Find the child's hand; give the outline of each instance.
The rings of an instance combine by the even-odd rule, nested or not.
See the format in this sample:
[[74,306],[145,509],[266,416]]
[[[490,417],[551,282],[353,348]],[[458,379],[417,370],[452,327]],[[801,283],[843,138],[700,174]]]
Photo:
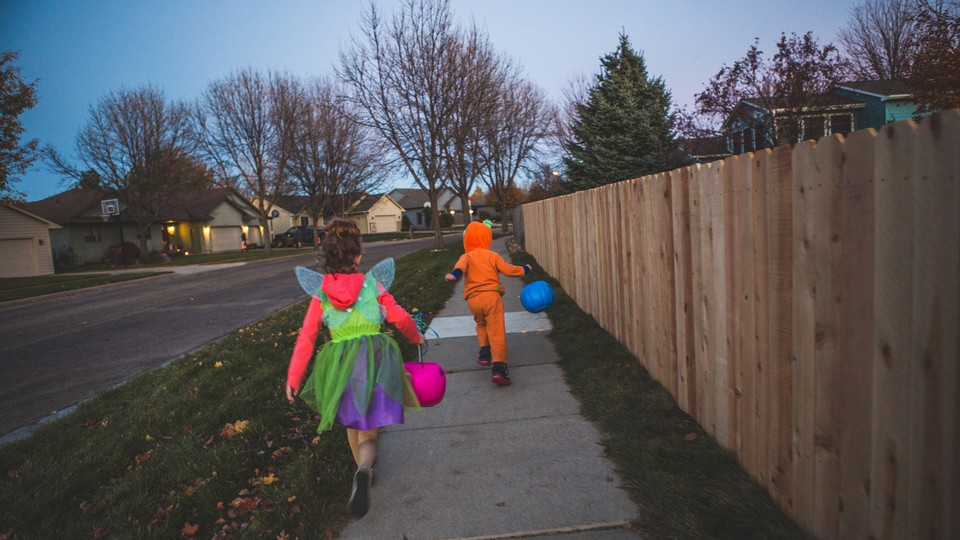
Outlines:
[[455,276],[451,273],[447,273],[444,278],[445,278],[446,281],[456,281],[456,276]]
[[297,390],[289,386],[286,386],[286,394],[288,401],[292,403],[294,400],[294,396],[298,393]]

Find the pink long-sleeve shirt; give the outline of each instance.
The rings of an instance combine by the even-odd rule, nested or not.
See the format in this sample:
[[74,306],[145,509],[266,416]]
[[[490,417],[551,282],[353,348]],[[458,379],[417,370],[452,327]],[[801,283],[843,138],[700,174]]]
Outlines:
[[[315,295],[310,303],[294,349],[288,369],[287,385],[292,388],[299,389],[316,344],[316,338],[322,324],[323,306]],[[365,279],[365,275],[360,273],[350,274],[326,274],[320,287],[336,309],[347,309],[356,302]],[[423,339],[413,318],[399,305],[391,294],[378,285],[377,301],[382,306],[386,320],[394,326],[412,343],[421,343]]]

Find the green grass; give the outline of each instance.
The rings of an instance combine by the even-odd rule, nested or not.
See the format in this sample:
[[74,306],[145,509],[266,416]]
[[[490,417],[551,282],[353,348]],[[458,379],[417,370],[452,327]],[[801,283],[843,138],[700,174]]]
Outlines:
[[[723,448],[690,417],[679,408],[669,393],[648,373],[631,353],[576,305],[554,279],[546,278],[555,291],[555,301],[547,312],[553,326],[549,337],[558,352],[567,383],[581,404],[583,414],[598,425],[603,433],[603,443],[633,500],[644,510],[637,526],[651,538],[718,538],[743,539],[810,538],[779,510],[766,491],[743,471],[734,454]],[[543,278],[544,274],[530,255],[520,252],[512,256],[514,264],[533,264],[537,270],[524,278],[525,283]]]
[[172,273],[160,271],[158,272],[142,272],[113,275],[108,274],[78,275],[58,275],[18,278],[0,278],[0,302],[8,301],[96,286],[133,280]]
[[[216,343],[81,404],[74,413],[39,428],[30,438],[0,448],[0,535],[29,539],[86,538],[107,534],[112,538],[177,538],[197,525],[196,537],[275,538],[285,531],[290,537],[321,538],[336,534],[347,522],[344,502],[348,498],[353,465],[342,428],[316,436],[317,416],[300,402],[290,405],[283,394],[286,368],[306,306],[304,302],[236,332]],[[423,313],[427,322],[451,295],[453,286],[441,278],[461,253],[454,249],[437,252],[424,250],[397,261],[397,276],[392,292],[403,307]],[[238,435],[224,433],[225,424],[250,422]],[[406,347],[409,360],[414,352]]]

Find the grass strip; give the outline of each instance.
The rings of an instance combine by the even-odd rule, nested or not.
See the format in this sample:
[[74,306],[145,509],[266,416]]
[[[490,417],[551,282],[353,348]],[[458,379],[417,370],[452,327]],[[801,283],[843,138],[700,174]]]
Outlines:
[[42,276],[23,278],[0,278],[0,302],[8,301],[108,284],[117,283],[172,273],[168,271],[160,271],[156,272],[141,272],[111,275],[107,274],[61,275]]
[[555,301],[547,312],[553,326],[548,336],[555,346],[566,381],[581,404],[583,415],[598,425],[603,434],[603,443],[632,499],[644,510],[637,526],[651,538],[772,539],[810,538],[779,509],[765,490],[746,474],[733,453],[723,447],[680,408],[662,385],[651,377],[635,356],[577,306],[555,279],[546,278],[533,257],[523,251],[512,255],[514,264],[531,264],[538,270],[525,277],[525,283],[544,278],[554,289]]
[[[231,334],[225,338],[79,405],[75,412],[39,428],[31,437],[0,448],[0,537],[11,539],[81,538],[328,538],[336,535],[348,521],[345,509],[354,467],[342,428],[316,435],[317,416],[300,401],[290,406],[283,393],[287,365],[307,304],[303,302]],[[403,307],[423,313],[428,322],[452,294],[453,285],[441,279],[463,250],[450,249],[442,251],[423,250],[397,261],[396,281],[391,291]],[[410,361],[416,352],[398,337]]]

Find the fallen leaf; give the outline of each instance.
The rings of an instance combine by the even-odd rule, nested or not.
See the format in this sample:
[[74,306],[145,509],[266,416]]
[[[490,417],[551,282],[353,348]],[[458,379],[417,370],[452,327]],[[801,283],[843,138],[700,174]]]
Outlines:
[[290,513],[292,514],[296,514],[300,513],[301,510],[299,505],[295,505],[290,508]]
[[13,480],[18,478],[20,473],[16,470],[8,470],[6,474],[9,479]]
[[260,498],[242,497],[238,497],[231,502],[231,507],[241,516],[250,512],[258,506],[260,502]]
[[287,499],[287,500],[290,504],[291,503],[295,501],[296,501],[297,497],[296,496],[292,496]]
[[88,419],[84,421],[84,427],[86,428],[90,428],[97,424],[99,422],[95,419]]
[[195,487],[191,486],[187,486],[184,490],[184,494],[188,496],[192,496],[195,491]]
[[91,505],[87,502],[85,501],[80,503],[79,508],[82,510],[80,511],[85,511],[89,509]]
[[222,501],[218,501],[216,506],[218,510],[224,510],[225,508],[225,506],[223,502]]
[[93,532],[93,537],[94,539],[98,539],[103,538],[109,535],[109,533],[106,529],[100,528],[96,528]]
[[193,428],[191,424],[186,424],[181,427],[180,432],[183,434],[187,434],[191,432]]
[[221,430],[220,435],[225,438],[230,438],[242,432],[247,428],[249,424],[249,420],[238,420],[232,424],[229,423],[225,424],[223,429]]
[[153,450],[150,450],[142,454],[136,455],[135,460],[138,465],[150,459]]
[[219,361],[217,361],[214,365],[215,368],[219,368],[223,366],[223,363]]
[[265,485],[270,485],[275,482],[279,480],[278,476],[277,478],[271,471],[267,476],[262,478],[262,483]]
[[272,453],[272,458],[276,459],[277,458],[285,456],[293,453],[293,449],[288,446],[279,448]]
[[146,434],[145,436],[145,440],[149,442],[153,442],[155,440],[153,436],[149,434]]
[[110,419],[108,418],[106,418],[100,421],[101,428],[102,427],[107,427],[110,423]]
[[685,439],[688,441],[693,441],[697,440],[698,435],[694,432],[693,432],[686,434]]
[[277,540],[289,540],[289,535],[284,531],[286,530],[282,530],[277,536]]
[[194,537],[198,533],[200,526],[199,524],[195,524],[185,523],[182,529],[182,534],[187,537]]

